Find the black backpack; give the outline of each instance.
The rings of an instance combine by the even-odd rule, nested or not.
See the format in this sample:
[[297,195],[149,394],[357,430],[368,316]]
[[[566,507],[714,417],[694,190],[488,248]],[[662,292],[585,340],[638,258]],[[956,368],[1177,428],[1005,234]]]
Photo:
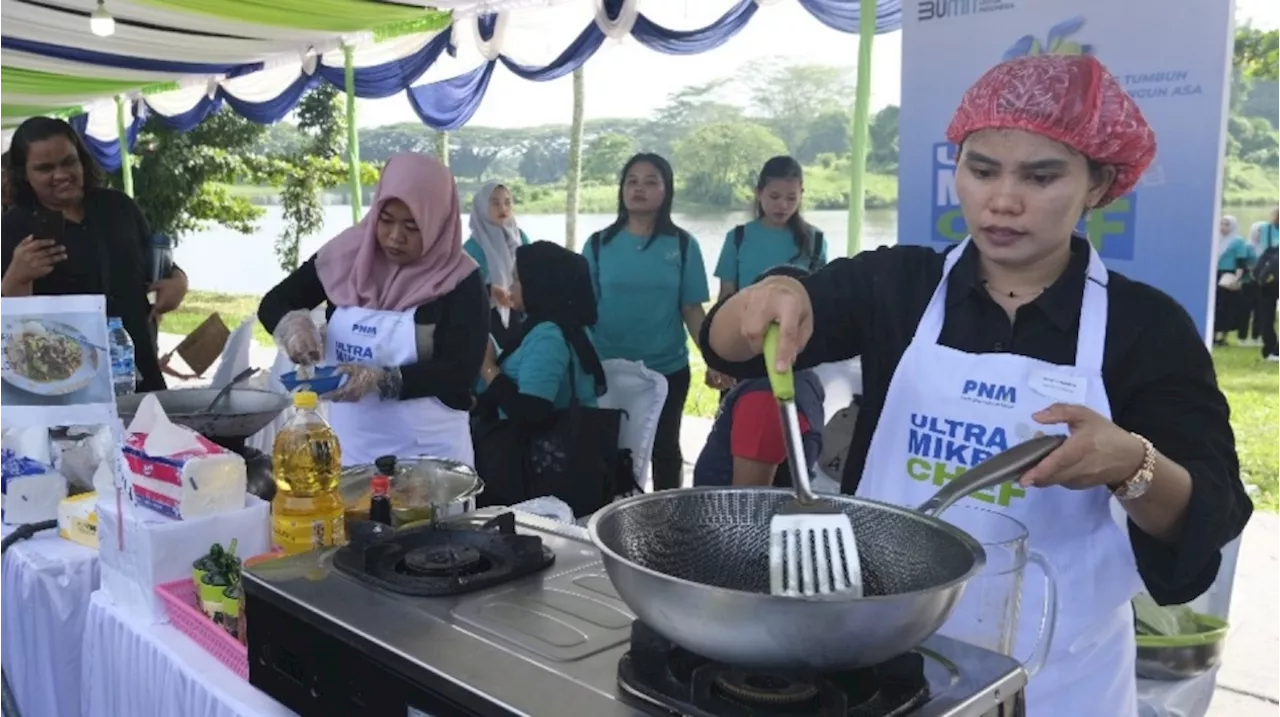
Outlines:
[[1262,256],[1258,257],[1257,265],[1253,269],[1253,277],[1261,286],[1271,288],[1280,287],[1280,237],[1271,236],[1275,233],[1275,224],[1267,224],[1266,238],[1261,240],[1262,250]]
[[[821,257],[824,247],[824,236],[822,232],[814,227],[814,245],[809,258],[808,271],[814,272],[821,268]],[[734,243],[736,254],[740,254],[741,247],[745,237],[745,225],[739,225],[734,228]],[[741,281],[739,260],[735,268],[735,281],[739,290],[743,288]]]
[[[594,265],[593,281],[597,292],[597,298],[602,293],[599,272],[601,243],[602,245],[602,232],[595,232],[590,237],[588,241]],[[678,306],[683,307],[683,282],[686,265],[686,259],[689,243],[689,236],[681,230],[678,235],[680,258],[680,276],[678,300]]]

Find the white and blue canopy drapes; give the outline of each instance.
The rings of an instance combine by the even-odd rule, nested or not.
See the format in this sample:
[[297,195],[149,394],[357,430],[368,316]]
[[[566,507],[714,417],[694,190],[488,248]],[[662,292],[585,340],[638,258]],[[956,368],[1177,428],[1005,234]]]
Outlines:
[[[700,18],[721,11],[700,26],[675,28],[671,0],[463,0],[430,4],[455,11],[446,28],[385,38],[374,32],[324,32],[259,25],[237,19],[178,12],[179,0],[108,0],[108,6],[117,18],[116,33],[106,39],[88,36],[86,17],[95,0],[3,0],[4,25],[0,45],[0,64],[4,69],[4,126],[12,129],[27,113],[46,114],[45,108],[72,107],[62,115],[90,114],[75,121],[96,157],[110,170],[119,166],[114,95],[126,94],[133,99],[126,134],[131,141],[148,114],[181,131],[189,130],[222,105],[257,123],[273,123],[285,117],[315,82],[345,86],[344,44],[352,47],[355,97],[384,98],[405,91],[416,114],[431,127],[447,131],[464,125],[476,112],[499,63],[519,77],[535,81],[552,81],[580,67],[609,40],[632,39],[656,51],[677,56],[706,52],[721,46],[776,2],[796,2],[826,26],[848,33],[858,33],[860,0],[697,0]],[[882,33],[900,28],[901,0],[878,0],[876,31]],[[57,94],[50,94],[47,78],[72,78],[55,85]],[[384,3],[403,12],[410,2]],[[138,87],[126,93],[118,89],[130,85]]]

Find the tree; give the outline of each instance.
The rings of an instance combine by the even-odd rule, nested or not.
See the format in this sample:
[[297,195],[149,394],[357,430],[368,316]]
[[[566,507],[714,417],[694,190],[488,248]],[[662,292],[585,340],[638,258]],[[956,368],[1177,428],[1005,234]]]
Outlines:
[[720,79],[708,83],[686,87],[671,94],[666,105],[659,109],[649,127],[654,129],[653,144],[645,148],[660,153],[669,153],[678,141],[696,129],[710,124],[736,122],[742,119],[743,113],[740,107],[722,100],[721,95],[730,83],[730,79]]
[[740,193],[749,191],[760,168],[767,159],[787,151],[782,140],[765,127],[751,122],[714,123],[700,128],[676,144],[674,155],[683,180],[684,196],[699,202],[720,206],[732,206]]
[[807,135],[799,148],[795,152],[795,158],[803,164],[812,164],[820,154],[831,154],[842,156],[850,151],[850,116],[847,111],[838,110],[825,113],[814,120],[808,129]]
[[750,89],[752,106],[793,152],[799,151],[810,130],[810,126],[814,119],[828,113],[841,111],[852,93],[849,74],[846,68],[823,65],[778,65],[776,61],[764,60],[749,64],[744,71],[745,82]]
[[244,170],[238,156],[248,151],[261,140],[266,128],[243,119],[224,107],[189,132],[183,133],[167,128],[156,116],[148,120],[134,148],[132,174],[136,197],[154,231],[167,234],[177,241],[189,233],[201,230],[210,222],[219,223],[246,234],[253,232],[264,210],[252,205],[246,198],[232,195],[226,185],[234,183]]
[[875,114],[868,127],[870,150],[867,160],[869,169],[884,173],[895,173],[898,168],[899,140],[899,106],[890,105]]
[[629,158],[636,153],[636,141],[629,136],[613,133],[606,133],[598,136],[590,142],[583,163],[583,176],[586,180],[609,184],[615,182],[621,169]]
[[1280,69],[1277,64],[1280,60],[1280,33],[1276,30],[1264,31],[1245,26],[1237,29],[1234,46],[1234,63],[1248,78],[1274,80],[1280,79]]

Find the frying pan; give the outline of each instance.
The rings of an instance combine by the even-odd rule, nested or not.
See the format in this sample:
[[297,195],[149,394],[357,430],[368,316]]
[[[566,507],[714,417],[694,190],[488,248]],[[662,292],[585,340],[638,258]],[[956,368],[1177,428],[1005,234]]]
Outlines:
[[822,495],[820,499],[846,512],[853,521],[864,577],[864,597],[791,597],[770,595],[769,542],[771,516],[795,495],[787,489],[706,487],[644,494],[613,503],[594,514],[587,528],[619,596],[647,625],[671,641],[703,657],[747,668],[839,670],[873,666],[915,648],[946,623],[968,580],[983,567],[986,557],[978,541],[936,516],[963,496],[1015,479],[1059,446],[1064,437],[1047,435],[1019,444],[981,463],[947,485],[917,510],[844,495]]
[[243,439],[255,434],[267,426],[284,410],[291,405],[291,396],[262,390],[233,388],[217,404],[211,412],[208,408],[219,392],[217,388],[160,390],[149,394],[134,394],[117,398],[118,413],[127,427],[133,418],[146,395],[155,395],[169,419],[175,424],[187,427],[208,438],[215,440]]

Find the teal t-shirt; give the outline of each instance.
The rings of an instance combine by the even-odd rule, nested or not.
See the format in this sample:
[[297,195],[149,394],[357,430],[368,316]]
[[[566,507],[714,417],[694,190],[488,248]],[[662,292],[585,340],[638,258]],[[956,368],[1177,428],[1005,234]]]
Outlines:
[[[514,352],[501,364],[502,372],[516,383],[520,393],[548,400],[558,409],[568,408],[572,399],[569,375],[571,350],[559,326],[550,322],[542,322],[532,328]],[[573,386],[580,406],[597,407],[595,378],[583,370],[580,359],[573,353]],[[477,386],[477,393],[482,393],[487,388],[481,379]]]
[[601,242],[598,263],[589,240],[582,250],[590,267],[598,301],[598,319],[594,336],[602,360],[616,358],[643,362],[645,366],[661,374],[669,375],[687,367],[689,360],[682,306],[703,304],[710,298],[704,263],[698,242],[690,235],[682,272],[679,238],[667,235],[657,236],[647,248],[643,248],[647,240],[623,230],[606,243]]
[[1242,261],[1248,267],[1250,254],[1250,248],[1243,238],[1235,235],[1226,245],[1219,256],[1217,268],[1219,272],[1234,272],[1239,266]]
[[808,255],[799,256],[794,237],[788,227],[774,228],[757,219],[744,225],[744,233],[740,248],[736,245],[735,238],[736,228],[727,233],[715,270],[715,276],[723,281],[734,282],[739,289],[751,284],[765,271],[781,265],[790,265],[810,270],[827,264],[827,249],[825,236],[821,247],[817,247],[817,261],[813,263]]
[[1271,248],[1280,247],[1280,227],[1269,223],[1262,226],[1259,230],[1259,245],[1257,253],[1260,254]]
[[[479,266],[480,274],[485,285],[490,284],[489,271],[487,265],[487,261],[483,249],[474,238],[469,238],[464,244],[464,251],[474,259]],[[528,238],[524,231],[520,229],[520,241],[521,245],[527,245],[530,243]]]

